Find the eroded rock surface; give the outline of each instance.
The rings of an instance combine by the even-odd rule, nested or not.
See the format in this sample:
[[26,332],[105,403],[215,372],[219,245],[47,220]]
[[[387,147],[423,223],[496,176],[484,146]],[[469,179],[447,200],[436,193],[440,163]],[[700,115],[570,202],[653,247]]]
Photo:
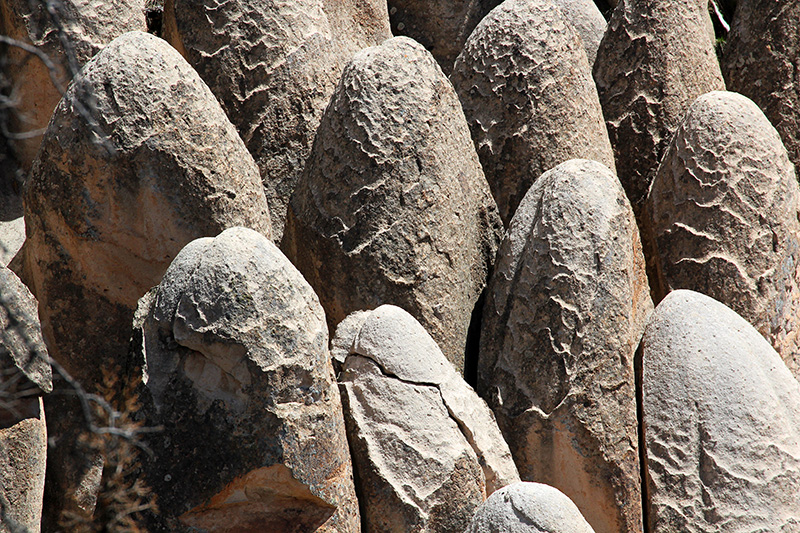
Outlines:
[[319,128],[314,148],[291,202],[282,248],[320,296],[331,329],[353,311],[374,308],[389,302],[410,312],[430,333],[450,361],[461,371],[470,316],[486,281],[502,227],[491,194],[482,173],[457,96],[431,55],[421,46],[408,38],[395,38],[378,47],[369,48],[356,55],[345,70]]
[[562,164],[541,176],[523,199],[499,251],[484,310],[478,368],[478,391],[493,409],[524,480],[552,484],[570,497],[597,532],[642,531],[641,501],[634,371],[634,356],[647,316],[652,308],[638,232],[632,210],[617,179],[609,169],[594,161],[574,160]]
[[375,0],[298,0],[290,2],[276,2],[272,0],[237,0],[220,3],[195,0],[168,0],[165,7],[165,38],[185,56],[217,97],[258,164],[272,217],[275,238],[279,241],[283,232],[287,203],[302,172],[323,112],[330,99],[345,63],[357,51],[391,37],[386,6]]
[[150,425],[163,425],[165,430],[150,441],[156,458],[145,464],[145,476],[158,498],[163,530],[180,531],[186,526],[215,531],[286,531],[359,532],[360,523],[339,395],[327,346],[328,334],[323,311],[311,288],[275,245],[260,233],[244,228],[231,228],[217,237],[194,240],[176,257],[158,287],[142,299],[137,315],[143,338],[144,382],[153,406],[148,418]]
[[595,533],[573,502],[558,489],[540,483],[521,482],[506,487],[491,495],[483,505],[479,508],[466,533]]
[[652,248],[651,259],[654,263],[654,292],[660,300],[672,289],[691,289],[707,295],[729,306],[752,324],[775,348],[795,375],[800,376],[800,346],[798,316],[800,312],[800,221],[800,195],[794,169],[778,134],[758,107],[744,96],[730,92],[712,92],[701,97],[692,105],[669,147],[652,186],[647,202],[646,240]]
[[714,50],[713,30],[706,3],[695,0],[622,0],[615,9],[599,48],[594,68],[594,74],[611,142],[615,152],[617,172],[638,218],[649,187],[662,157],[685,112],[696,98],[709,91],[724,90],[725,86]]
[[594,0],[553,0],[561,11],[565,20],[574,27],[580,37],[588,59],[590,67],[594,64],[599,46],[606,29],[607,23]]
[[503,221],[507,225],[531,184],[544,172],[567,160],[578,158],[596,160],[613,169],[614,159],[591,71],[579,37],[566,21],[560,9],[550,0],[508,0],[490,12],[470,36],[456,62],[451,79],[459,95],[481,163]]
[[800,526],[800,386],[767,341],[741,317],[724,305],[706,296],[690,291],[678,290],[669,294],[657,307],[646,329],[643,340],[643,408],[648,480],[650,531],[657,533],[669,531],[705,532],[712,531],[797,531]]
[[395,306],[385,305],[372,311],[354,313],[339,325],[333,344],[333,355],[343,365],[340,377],[348,434],[352,449],[366,531],[459,531],[466,527],[476,507],[492,492],[519,479],[516,467],[489,408],[461,378],[427,332],[410,314]]

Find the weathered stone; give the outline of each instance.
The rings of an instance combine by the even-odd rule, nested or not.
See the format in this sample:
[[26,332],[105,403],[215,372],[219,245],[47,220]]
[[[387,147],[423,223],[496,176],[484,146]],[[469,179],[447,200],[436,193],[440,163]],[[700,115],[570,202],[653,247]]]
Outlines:
[[721,63],[722,72],[729,90],[738,92],[750,98],[760,107],[779,133],[796,168],[800,172],[800,81],[798,75],[800,52],[800,1],[738,0],[735,14],[725,47]]
[[573,502],[558,489],[542,484],[526,482],[522,482],[506,487],[491,495],[479,509],[473,519],[466,533],[595,533]]
[[[29,51],[17,46],[8,46],[6,50],[5,73],[12,85],[12,93],[15,98],[15,113],[11,114],[12,133],[38,133],[28,138],[11,139],[17,161],[26,172],[30,169],[42,139],[42,133],[72,76],[101,49],[116,37],[126,32],[146,29],[144,12],[145,0],[112,0],[108,1],[60,0],[52,15],[48,13],[46,2],[31,2],[27,0],[0,0],[0,33],[37,49],[51,61],[52,72],[44,62]],[[69,49],[65,48],[64,41],[68,43]]]
[[[333,343],[332,356],[342,364],[344,371],[340,377],[345,398],[347,427],[354,450],[354,460],[361,492],[361,502],[369,530],[382,531],[396,511],[386,507],[402,506],[403,522],[392,523],[392,530],[412,531],[411,525],[437,524],[446,525],[445,517],[451,512],[461,516],[460,507],[471,502],[461,502],[458,485],[438,492],[450,480],[459,457],[470,454],[462,450],[465,443],[471,448],[483,474],[479,481],[480,493],[490,494],[501,487],[519,481],[519,476],[507,445],[488,407],[454,369],[425,329],[408,313],[395,306],[384,305],[373,311],[353,313],[339,325]],[[423,413],[403,404],[416,391],[432,401],[436,417],[416,416]],[[457,446],[445,448],[445,455],[440,454],[439,439],[431,440],[438,426],[445,428],[446,436],[455,426],[460,434],[453,433]],[[414,435],[419,427],[421,438],[412,440],[411,451],[400,451],[407,443],[399,436],[398,429]],[[449,476],[432,467],[437,464],[450,468]],[[426,487],[420,493],[407,487]],[[455,523],[443,530],[458,530]],[[431,500],[425,496],[437,493]],[[471,479],[468,488],[475,486]]]
[[614,158],[592,75],[580,39],[551,0],[507,0],[485,17],[469,38],[455,64],[451,79],[459,95],[480,160],[504,223],[508,224],[519,203],[533,182],[544,172],[567,160],[578,158],[596,160],[614,169]]
[[648,475],[649,531],[656,533],[678,531],[692,532],[725,531],[800,531],[800,386],[767,341],[743,319],[724,305],[704,295],[686,290],[678,290],[669,294],[653,312],[643,338],[643,419]]
[[436,59],[445,73],[450,74],[454,62],[465,42],[479,22],[495,7],[503,0],[387,0],[393,34],[407,36],[422,44]]
[[24,217],[22,216],[9,220],[4,220],[0,217],[0,266],[8,266],[11,261],[20,249],[25,241],[25,234]]
[[800,376],[800,286],[800,195],[794,169],[778,134],[758,107],[744,96],[730,92],[712,92],[697,98],[675,134],[654,180],[646,204],[645,239],[653,267],[654,293],[659,300],[671,290],[681,288],[695,290],[726,304],[752,324],[775,348],[795,375]]
[[609,169],[594,161],[574,160],[562,164],[539,177],[523,200],[500,248],[483,315],[478,368],[478,391],[493,409],[524,480],[553,484],[572,499],[597,532],[640,532],[642,527],[637,418],[634,375],[634,356],[647,316],[652,308],[637,226],[631,208],[617,179]]
[[272,0],[234,0],[221,3],[197,0],[168,0],[165,7],[165,38],[182,53],[214,92],[258,164],[270,209],[276,242],[282,237],[289,198],[302,172],[323,112],[329,101],[347,59],[364,47],[378,44],[391,36],[386,8],[376,0],[297,0],[290,2],[276,2]]
[[407,38],[395,38],[378,47],[369,48],[356,55],[346,69],[320,125],[313,150],[290,204],[282,248],[318,293],[331,329],[351,312],[391,303],[409,311],[430,333],[450,361],[461,371],[470,316],[486,281],[487,273],[493,260],[502,226],[480,166],[457,96],[433,58],[420,45]]
[[487,494],[519,478],[508,448],[488,407],[461,378],[427,332],[410,314],[394,306],[384,305],[373,311],[354,313],[341,323],[334,340],[334,356],[343,365],[339,377],[345,409],[345,416],[366,530],[393,532],[420,531],[462,531]]
[[588,59],[590,67],[594,64],[599,46],[605,32],[608,23],[593,0],[555,0],[556,4],[562,12],[564,19],[574,27],[580,37]]
[[159,286],[142,299],[137,315],[141,320],[145,388],[154,405],[148,423],[163,425],[165,431],[148,441],[156,457],[145,464],[145,476],[158,498],[163,531],[181,531],[187,526],[209,531],[284,531],[359,532],[360,523],[340,399],[327,346],[328,334],[323,311],[311,288],[272,242],[252,229],[232,228],[215,237],[194,240],[176,257]]
[[706,3],[698,0],[622,0],[615,9],[599,48],[594,68],[594,74],[611,142],[615,152],[617,172],[638,219],[650,184],[670,140],[688,108],[697,97],[709,91],[724,89],[724,84],[714,49],[713,30]]

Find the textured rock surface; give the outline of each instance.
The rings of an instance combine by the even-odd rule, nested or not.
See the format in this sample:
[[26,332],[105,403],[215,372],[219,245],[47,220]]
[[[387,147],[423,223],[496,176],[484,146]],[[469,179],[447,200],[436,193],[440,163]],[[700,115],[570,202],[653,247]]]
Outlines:
[[565,20],[573,26],[580,37],[588,58],[590,67],[594,64],[598,49],[608,23],[593,0],[554,0],[561,11]]
[[[501,487],[519,481],[519,476],[507,445],[489,408],[464,381],[425,330],[410,314],[395,306],[383,305],[373,311],[353,313],[339,325],[333,343],[332,356],[342,364],[344,371],[341,375],[348,431],[353,448],[362,506],[365,511],[366,529],[372,531],[411,531],[418,527],[427,531],[452,531],[464,526],[460,521],[447,524],[448,515],[460,516],[475,503],[460,496],[457,466],[462,457],[474,458],[465,447],[471,448],[478,463],[468,465],[471,473],[478,464],[482,471],[476,492],[474,479],[469,479],[467,493],[481,501],[479,494],[490,494]],[[414,405],[420,397],[430,404],[434,414],[427,416]],[[403,436],[407,435],[418,435],[407,442]],[[443,428],[443,435],[436,435],[438,426]],[[441,442],[449,443],[443,450]]]
[[24,217],[21,216],[7,221],[0,219],[0,266],[8,266],[11,261],[22,246],[25,239],[25,234]]
[[150,440],[156,458],[145,466],[147,480],[158,497],[165,531],[181,530],[178,523],[207,531],[284,531],[359,532],[360,524],[340,399],[327,346],[328,334],[323,311],[311,288],[272,242],[261,234],[245,228],[232,228],[215,237],[193,241],[176,257],[159,286],[143,298],[136,316],[146,317],[141,321],[145,368],[145,384],[155,407],[150,424],[163,424],[166,431]]
[[235,0],[221,3],[192,0],[169,0],[165,9],[165,38],[182,52],[215,94],[258,164],[270,209],[276,241],[282,236],[288,200],[301,174],[323,111],[328,103],[347,59],[360,48],[377,44],[391,37],[386,6],[375,0],[303,0],[277,3],[273,0]]
[[744,96],[729,92],[713,92],[702,96],[692,105],[669,147],[652,185],[646,205],[647,218],[645,238],[654,266],[654,292],[660,300],[672,289],[684,288],[701,292],[729,306],[756,327],[782,356],[792,372],[800,378],[800,346],[798,317],[800,313],[800,195],[794,169],[778,134],[758,107]]
[[[44,129],[73,74],[104,46],[116,37],[128,31],[145,30],[146,26],[144,11],[145,0],[60,0],[56,12],[61,19],[56,25],[45,9],[45,3],[25,0],[0,0],[0,33],[36,47],[49,58],[55,68],[55,82],[51,77],[51,72],[43,62],[19,47],[8,47],[5,70],[17,99],[16,114],[12,115],[12,131],[21,133]],[[42,139],[42,132],[29,138],[12,141],[17,160],[25,171],[30,169]],[[66,51],[57,26],[62,27],[64,36],[72,50]]]
[[492,263],[502,226],[471,141],[456,93],[433,59],[420,45],[407,38],[396,38],[358,53],[347,67],[322,120],[312,154],[291,201],[282,248],[318,293],[331,328],[352,312],[390,303],[403,308],[419,320],[458,369],[463,369],[465,341],[472,312]]
[[483,315],[478,368],[478,391],[494,410],[524,480],[553,484],[571,498],[597,532],[639,532],[642,526],[637,422],[633,359],[648,313],[652,309],[639,237],[631,208],[616,177],[605,167],[593,161],[574,160],[562,164],[540,177],[524,198],[500,248]]
[[614,159],[591,71],[579,38],[551,0],[508,0],[493,10],[476,28],[456,61],[451,79],[459,95],[480,160],[503,220],[507,225],[518,205],[533,182],[544,172],[569,159],[581,158],[596,160],[614,169]]
[[422,326],[408,313],[397,307],[385,305],[373,311],[354,313],[339,325],[334,342],[333,356],[343,364],[340,376],[348,435],[351,445],[366,531],[462,531],[486,495],[501,487],[520,480],[511,455],[490,410],[457,373]]
[[771,347],[748,323],[727,307],[706,296],[691,291],[679,290],[671,293],[657,307],[647,327],[643,340],[643,407],[648,479],[650,531],[657,533],[669,531],[703,532],[712,531],[798,531],[800,527],[800,386]]
[[595,533],[573,502],[559,490],[544,484],[521,482],[501,489],[488,498],[474,516],[467,533]]
[[713,30],[706,3],[695,0],[622,0],[615,9],[599,49],[594,67],[594,75],[616,160],[616,169],[637,217],[661,158],[687,109],[698,96],[710,91],[725,89],[714,49]]
[[454,62],[470,34],[487,13],[502,2],[502,0],[388,0],[389,12],[393,33],[410,37],[420,43],[432,53],[445,73],[450,73]]
[[796,169],[800,168],[800,59],[800,1],[739,0],[721,63],[723,73],[729,90],[738,92],[752,99],[764,112],[781,136]]

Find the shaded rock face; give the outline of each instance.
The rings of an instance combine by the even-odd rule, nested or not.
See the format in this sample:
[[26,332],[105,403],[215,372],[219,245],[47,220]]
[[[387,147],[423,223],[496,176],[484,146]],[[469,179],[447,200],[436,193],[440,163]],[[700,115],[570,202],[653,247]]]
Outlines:
[[481,20],[503,0],[388,0],[389,12],[393,34],[407,36],[422,44],[434,56],[444,72],[450,74],[453,64],[469,36]]
[[0,217],[0,266],[8,266],[11,261],[20,249],[25,241],[25,234],[24,217],[21,216],[4,222]]
[[159,530],[174,531],[189,527],[212,531],[283,531],[360,532],[360,523],[339,395],[327,346],[328,336],[323,311],[311,288],[272,242],[261,234],[245,228],[231,228],[217,237],[194,240],[176,257],[159,286],[141,300],[137,316],[143,344],[145,397],[153,399],[148,423],[166,428],[149,442],[156,457],[145,465],[145,476],[157,496],[161,513]]
[[800,81],[798,77],[800,50],[800,3],[788,1],[750,0],[739,0],[721,63],[722,71],[729,90],[738,92],[750,98],[760,107],[779,133],[796,168],[800,170]]
[[590,67],[594,65],[598,49],[606,29],[607,23],[596,3],[592,0],[554,0],[566,21],[573,26],[580,37],[587,56]]
[[165,9],[165,38],[183,54],[215,94],[258,164],[272,217],[275,238],[279,241],[283,232],[287,204],[308,157],[321,116],[333,92],[346,60],[361,48],[378,44],[391,36],[386,7],[375,0],[367,2],[352,0],[304,0],[288,2],[269,0],[238,0],[221,3],[196,0],[168,0]]
[[509,0],[497,7],[479,24],[466,43],[456,62],[451,79],[459,95],[480,160],[504,223],[508,224],[530,185],[543,173],[568,159],[581,158],[596,160],[614,169],[614,159],[590,67],[578,36],[565,21],[559,8],[550,0]]
[[372,311],[354,313],[339,325],[333,344],[333,355],[343,366],[339,377],[345,408],[345,418],[354,461],[366,531],[459,531],[466,527],[476,507],[494,490],[520,480],[511,455],[489,408],[461,378],[427,332],[410,314],[395,306],[385,305]]
[[291,202],[282,248],[317,292],[332,328],[352,312],[391,303],[411,313],[430,333],[450,361],[461,371],[463,365],[466,336],[473,309],[483,288],[503,228],[480,166],[455,92],[431,56],[420,45],[407,38],[395,38],[378,47],[369,48],[356,55],[346,69],[319,127],[313,150]]
[[794,169],[778,134],[758,107],[744,96],[729,92],[712,92],[701,97],[692,105],[669,147],[651,188],[646,205],[649,247],[654,265],[654,292],[660,300],[672,289],[691,289],[712,297],[729,306],[752,324],[775,348],[795,375],[800,376],[800,341],[798,337],[800,306],[800,221],[800,195]]
[[[56,11],[59,17],[57,25],[47,13],[44,2],[30,2],[26,0],[1,0],[0,5],[0,33],[35,47],[48,56],[56,70],[53,74],[41,60],[21,48],[11,46],[7,48],[5,72],[13,86],[14,93],[18,100],[15,113],[11,115],[11,126],[14,133],[31,132],[45,128],[71,77],[76,72],[110,41],[126,32],[145,29],[145,0],[61,0]],[[42,139],[42,132],[27,139],[14,139],[12,143],[17,161],[26,172],[30,169]],[[58,26],[63,27],[63,36],[71,46],[69,51],[64,48]]]
[[490,496],[476,513],[466,533],[595,533],[571,500],[556,488],[539,483],[521,482],[503,488]]
[[647,461],[650,532],[674,531],[703,532],[724,529],[730,531],[796,531],[800,522],[800,386],[768,343],[747,322],[726,306],[706,296],[690,291],[678,290],[669,294],[654,311],[643,337],[643,418]]
[[652,309],[638,231],[632,211],[617,178],[605,167],[593,161],[572,160],[540,176],[523,200],[499,250],[495,272],[487,291],[480,342],[477,390],[493,409],[524,480],[550,483],[572,498],[597,532],[641,531],[642,523],[634,369],[634,356],[647,316]]
[[599,48],[594,67],[594,76],[616,159],[616,170],[638,218],[641,214],[641,207],[660,160],[686,111],[697,97],[708,92],[725,88],[714,49],[713,30],[706,3],[695,0],[623,0],[616,7]]

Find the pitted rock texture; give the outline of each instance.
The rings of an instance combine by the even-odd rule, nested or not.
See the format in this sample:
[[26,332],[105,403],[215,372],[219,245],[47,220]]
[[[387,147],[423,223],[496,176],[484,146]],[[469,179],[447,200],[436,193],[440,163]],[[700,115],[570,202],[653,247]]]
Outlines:
[[778,134],[758,107],[744,96],[730,92],[712,92],[697,99],[676,132],[652,185],[646,205],[645,239],[653,265],[654,293],[659,300],[671,290],[680,288],[698,291],[726,304],[752,324],[776,349],[794,374],[800,378],[800,286],[800,195],[794,169]]
[[395,306],[385,305],[372,311],[353,313],[340,324],[333,342],[333,355],[341,364],[340,379],[348,436],[350,440],[366,531],[463,531],[475,510],[490,493],[520,479],[512,457],[489,408],[461,378],[427,332],[410,314]]
[[726,306],[704,295],[685,290],[671,292],[658,306],[649,321],[643,340],[643,420],[647,460],[650,530],[655,533],[678,531],[695,532],[800,531],[800,386],[765,339],[743,319]]
[[637,226],[621,185],[611,171],[597,162],[573,159],[540,176],[522,201],[499,251],[495,271],[488,288],[481,331],[477,390],[493,409],[524,480],[551,484],[568,495],[597,532],[638,532],[642,530],[638,437],[633,358],[648,314],[652,309]]
[[481,20],[503,0],[388,0],[389,14],[393,34],[410,37],[421,44],[432,53],[444,72],[450,74],[454,62],[471,33]]
[[605,32],[608,23],[593,0],[554,0],[566,21],[574,27],[580,37],[587,56],[590,67],[594,64],[599,46]]
[[256,231],[234,227],[216,237],[199,239],[187,245],[175,259],[159,285],[141,300],[137,315],[137,329],[141,332],[145,390],[153,402],[147,423],[166,428],[148,442],[156,456],[144,466],[146,479],[157,496],[161,513],[158,531],[182,531],[189,526],[204,531],[282,531],[359,532],[360,522],[339,394],[328,349],[328,334],[324,313],[312,289],[272,242]]
[[[47,56],[55,70],[52,74],[43,61],[19,47],[10,46],[5,49],[5,74],[13,86],[12,91],[17,100],[11,122],[12,133],[34,132],[46,128],[54,110],[73,75],[110,41],[126,32],[146,29],[145,0],[60,0],[55,11],[60,19],[56,22],[48,15],[46,2],[31,2],[27,0],[0,0],[0,33],[35,47]],[[16,159],[25,172],[29,171],[42,140],[42,131],[26,139],[15,139],[11,141]],[[69,44],[70,50],[65,49],[59,27],[63,29],[63,37]]]
[[738,0],[735,14],[721,63],[722,71],[729,90],[738,92],[752,99],[763,111],[780,135],[798,172],[800,168],[800,25],[800,1]]
[[302,172],[323,112],[329,101],[347,59],[360,49],[377,44],[391,37],[386,7],[375,0],[367,2],[352,0],[298,0],[290,2],[277,2],[273,0],[234,0],[221,3],[202,0],[168,0],[165,7],[165,38],[183,54],[209,86],[236,127],[259,167],[271,214],[275,238],[278,242],[282,235],[289,198]]
[[346,69],[320,125],[312,154],[292,198],[282,248],[320,296],[331,329],[353,311],[371,309],[386,303],[400,306],[420,321],[458,370],[463,370],[466,339],[473,309],[486,281],[503,227],[474,149],[458,98],[431,55],[421,46],[408,38],[395,38],[378,47],[369,48],[356,55]]
[[[186,243],[200,236],[215,235],[227,227],[241,224],[268,233],[270,228],[268,212],[256,165],[210,91],[181,56],[164,41],[143,32],[130,32],[115,40],[89,62],[57,107],[25,189],[26,211],[25,220],[29,237],[20,253],[24,260],[20,267],[21,276],[38,299],[43,329],[52,356],[89,389],[100,380],[100,362],[112,369],[115,364],[125,366],[133,314],[138,299],[160,280],[169,263]],[[75,107],[88,93],[94,94],[96,127],[109,136],[101,143]]]
[[594,531],[581,514],[579,510],[569,498],[556,488],[539,483],[521,482],[503,488],[490,496],[476,513],[466,533],[594,533]]
[[490,12],[470,36],[456,62],[451,79],[461,101],[482,166],[504,223],[508,224],[520,202],[536,178],[564,161],[577,158],[596,160],[614,169],[614,159],[596,89],[580,39],[551,0],[508,0]]
[[615,9],[599,48],[593,72],[615,156],[617,172],[638,219],[649,187],[662,157],[685,112],[696,98],[710,91],[724,90],[725,86],[714,49],[713,30],[706,3],[695,0],[622,0]]

